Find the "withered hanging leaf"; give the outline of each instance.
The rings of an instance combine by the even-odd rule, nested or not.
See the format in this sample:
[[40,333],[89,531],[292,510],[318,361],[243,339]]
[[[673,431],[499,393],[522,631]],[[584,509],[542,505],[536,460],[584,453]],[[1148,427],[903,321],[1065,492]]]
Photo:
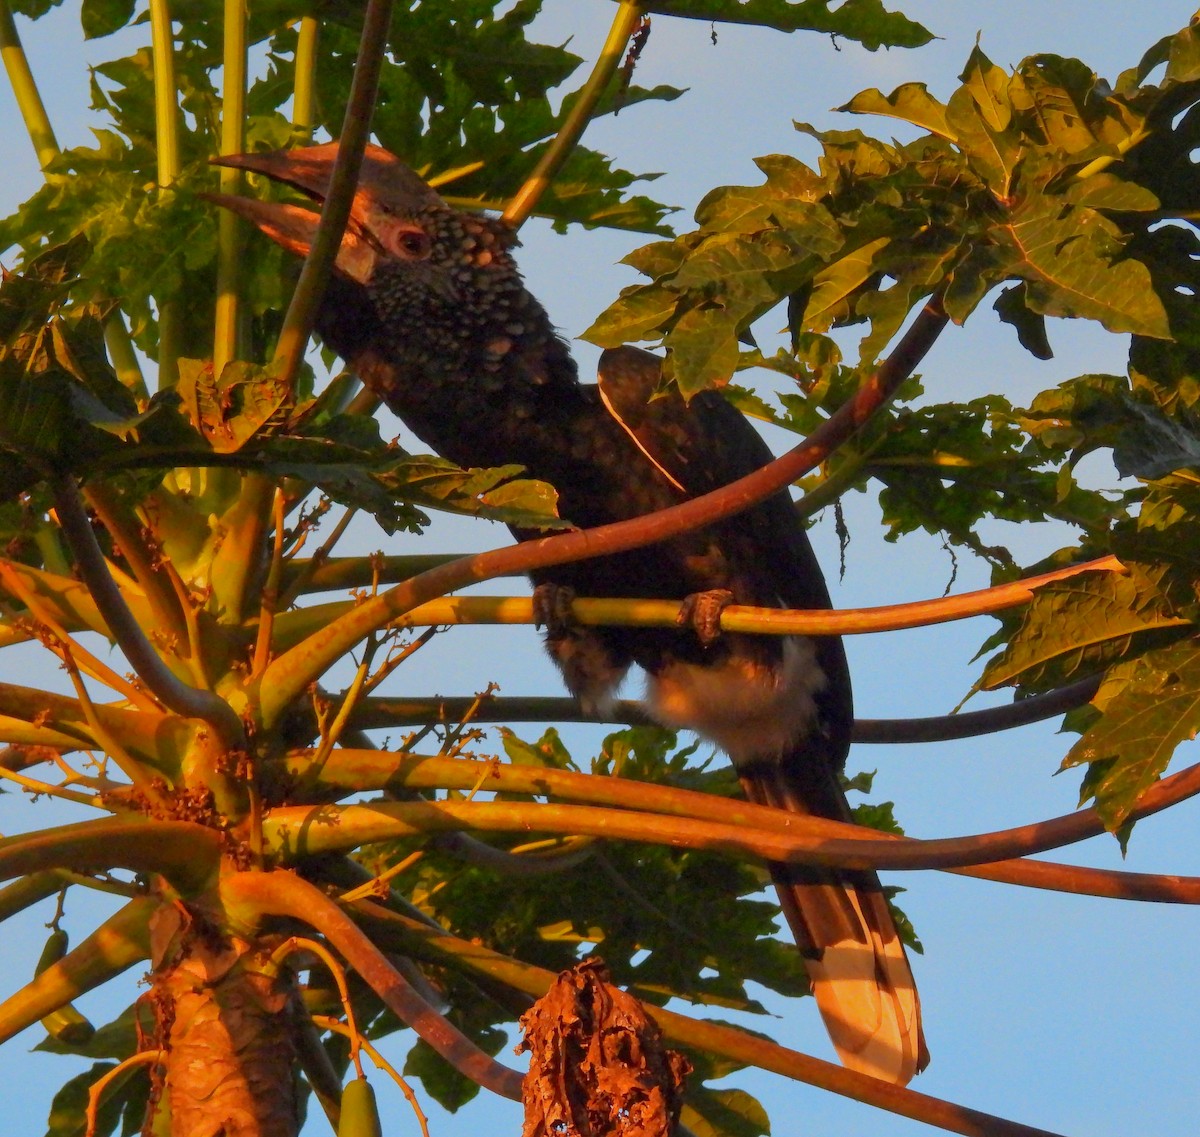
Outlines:
[[1053,358],[1053,352],[1049,343],[1044,316],[1031,310],[1027,303],[1027,283],[1022,281],[1005,289],[995,301],[993,307],[1002,321],[1014,327],[1021,345],[1037,359],[1046,360]]
[[691,1065],[682,1054],[662,1048],[660,1031],[635,998],[611,984],[604,962],[593,957],[560,974],[553,988],[519,1020],[525,1037],[516,1052],[531,1052],[531,1063],[522,1088],[525,1110],[523,1137],[606,1137],[617,1132],[626,1137],[669,1137],[677,1127],[684,1082]]
[[283,408],[289,397],[289,390],[272,369],[238,361],[228,363],[219,377],[214,377],[211,362],[181,358],[179,362],[180,379],[177,387],[193,425],[199,429],[218,453],[233,453],[239,450]]

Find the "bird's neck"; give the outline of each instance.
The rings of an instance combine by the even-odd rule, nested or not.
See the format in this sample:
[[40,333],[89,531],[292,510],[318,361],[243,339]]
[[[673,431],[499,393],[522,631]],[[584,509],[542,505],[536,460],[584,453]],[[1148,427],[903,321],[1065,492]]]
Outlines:
[[545,332],[499,336],[492,341],[493,350],[452,360],[414,358],[399,345],[375,340],[344,356],[361,379],[431,449],[461,466],[493,466],[518,463],[536,477],[553,477],[562,454],[570,445],[570,425],[584,408],[584,395],[570,351],[546,324]]

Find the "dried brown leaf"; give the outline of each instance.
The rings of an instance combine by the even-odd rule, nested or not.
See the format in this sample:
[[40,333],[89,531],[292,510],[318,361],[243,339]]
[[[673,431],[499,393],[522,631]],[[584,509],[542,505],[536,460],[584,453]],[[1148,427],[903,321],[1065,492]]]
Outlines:
[[605,963],[593,957],[560,974],[553,988],[519,1020],[525,1037],[517,1052],[529,1051],[532,1059],[522,1088],[526,1114],[522,1137],[671,1137],[677,1126],[685,1078],[692,1067],[683,1054],[663,1048],[660,1031],[637,999],[611,984]]

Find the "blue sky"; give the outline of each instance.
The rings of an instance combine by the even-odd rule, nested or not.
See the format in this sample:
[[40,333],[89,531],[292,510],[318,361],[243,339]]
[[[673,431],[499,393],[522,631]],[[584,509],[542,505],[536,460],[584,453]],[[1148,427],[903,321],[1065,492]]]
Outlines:
[[[1200,1030],[1200,1001],[1192,981],[1197,915],[1192,910],[1060,896],[931,873],[895,877],[927,952],[914,960],[933,1062],[914,1088],[1047,1129],[1093,1137],[1146,1131],[1169,1137],[1194,1134],[1197,1098],[1192,1057]],[[637,80],[691,88],[675,105],[634,108],[595,126],[588,140],[632,170],[665,171],[652,192],[684,208],[679,225],[712,186],[758,180],[752,158],[777,151],[814,159],[812,142],[793,131],[792,120],[892,134],[895,124],[832,113],[859,89],[921,79],[940,97],[948,95],[975,41],[1001,66],[1038,51],[1078,56],[1110,79],[1193,14],[1189,4],[1162,0],[991,4],[926,0],[903,6],[941,38],[918,51],[870,53],[820,37],[722,27],[714,47],[707,25],[657,17]],[[1048,725],[953,745],[855,748],[850,769],[877,769],[877,796],[895,801],[897,814],[912,835],[932,837],[976,832],[1034,821],[1075,808],[1079,779],[1052,775],[1069,743]],[[1022,352],[985,306],[963,328],[948,331],[922,368],[931,400],[1002,391],[1016,402],[1077,373],[1124,370],[1125,340],[1061,322],[1050,327],[1056,359],[1041,364]],[[945,714],[964,696],[978,672],[969,661],[994,624],[983,619],[940,628],[856,638],[848,644],[861,716]],[[574,232],[562,238],[533,222],[524,232],[521,262],[530,285],[567,336],[577,336],[634,274],[614,262],[642,241],[631,235]],[[500,677],[505,694],[557,692],[557,680],[530,631],[479,629],[443,636],[421,655],[421,670],[399,674],[397,693],[469,693]],[[951,581],[951,560],[934,540],[911,536],[892,546],[879,539],[878,512],[861,494],[846,502],[852,537],[844,580],[830,582],[839,608],[893,603],[940,595]],[[81,43],[77,5],[69,2],[38,25],[19,24],[62,145],[87,143],[86,66],[121,54],[129,40]],[[772,1077],[743,1074],[731,1080],[761,1096],[775,1117],[775,1133],[914,1135],[926,1127]],[[1125,863],[1112,840],[1100,839],[1054,855],[1056,859],[1149,872],[1200,873],[1194,803],[1138,826]],[[25,1054],[38,1038],[33,1030],[7,1047],[6,1117],[9,1132],[36,1133],[67,1063]],[[548,0],[542,35],[592,58],[614,9],[606,0]],[[38,186],[37,167],[6,88],[0,83],[0,119],[6,164],[0,180],[0,205],[5,213]],[[5,995],[30,972],[50,911],[4,928]],[[812,1005],[802,1001],[776,1020],[752,1023],[787,1044],[827,1057],[831,1051]],[[434,1115],[434,1133],[445,1137],[479,1129],[516,1133],[520,1121],[512,1106],[478,1102],[452,1119]],[[1029,561],[1071,540],[1061,528],[995,526],[984,537],[1008,542]],[[495,527],[455,525],[442,530],[440,549],[489,547],[506,539]],[[13,797],[0,798],[0,832],[8,833],[42,819]],[[413,1125],[398,1091],[377,1083],[389,1114],[388,1133]],[[838,563],[830,517],[813,534],[828,570]],[[986,585],[982,568],[963,561],[954,590]],[[110,1005],[98,997],[83,1006],[101,1020]],[[582,343],[577,350],[586,373],[595,355]],[[1197,760],[1192,744],[1181,749],[1176,764]],[[382,538],[359,529],[364,548],[376,547]]]

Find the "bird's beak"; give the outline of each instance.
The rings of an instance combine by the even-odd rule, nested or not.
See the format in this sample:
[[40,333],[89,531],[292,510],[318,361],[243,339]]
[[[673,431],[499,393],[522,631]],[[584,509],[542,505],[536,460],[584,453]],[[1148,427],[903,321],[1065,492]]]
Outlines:
[[[384,255],[381,241],[400,204],[406,210],[441,202],[437,195],[415,173],[388,152],[371,145],[365,153],[349,219],[334,266],[343,275],[364,284],[370,280],[379,259]],[[211,160],[216,164],[248,170],[298,189],[319,204],[325,203],[338,150],[336,142],[313,147],[225,156]],[[206,194],[208,198],[247,219],[284,248],[299,256],[306,256],[312,246],[320,214],[297,204],[269,202],[224,194]]]

